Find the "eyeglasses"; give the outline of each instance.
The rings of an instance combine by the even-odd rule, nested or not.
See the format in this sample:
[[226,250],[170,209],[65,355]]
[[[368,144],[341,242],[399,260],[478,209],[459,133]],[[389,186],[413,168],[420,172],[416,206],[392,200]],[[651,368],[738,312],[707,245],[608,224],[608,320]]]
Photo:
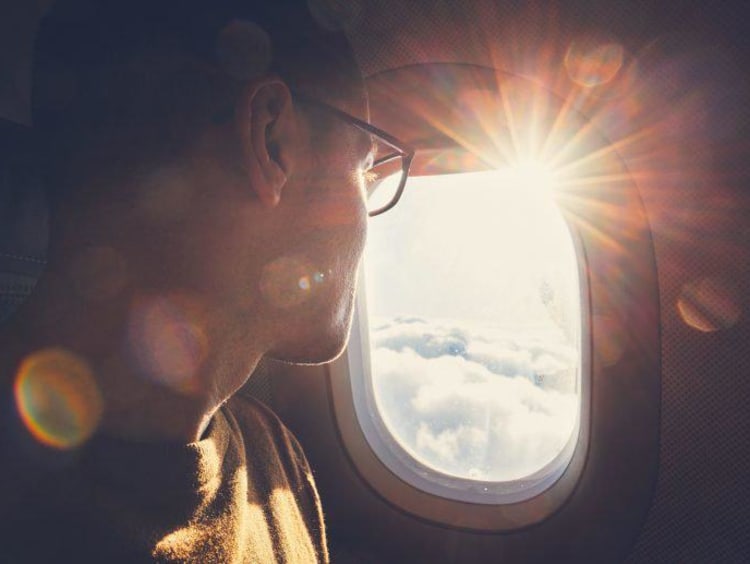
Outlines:
[[295,93],[294,97],[304,103],[318,108],[327,112],[360,130],[369,136],[371,151],[371,160],[362,172],[366,187],[367,201],[367,209],[369,217],[377,216],[391,209],[397,204],[403,193],[415,151],[412,147],[380,129],[339,109],[320,101]]

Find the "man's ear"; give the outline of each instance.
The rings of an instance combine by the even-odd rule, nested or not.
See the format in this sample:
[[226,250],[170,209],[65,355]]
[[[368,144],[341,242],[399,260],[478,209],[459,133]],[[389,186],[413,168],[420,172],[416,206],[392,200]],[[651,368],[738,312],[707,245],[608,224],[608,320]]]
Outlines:
[[270,77],[248,83],[243,92],[235,118],[242,144],[242,158],[249,177],[251,187],[263,205],[272,208],[277,205],[294,164],[294,152],[291,145],[296,139],[296,121],[291,94],[287,85],[278,78]]

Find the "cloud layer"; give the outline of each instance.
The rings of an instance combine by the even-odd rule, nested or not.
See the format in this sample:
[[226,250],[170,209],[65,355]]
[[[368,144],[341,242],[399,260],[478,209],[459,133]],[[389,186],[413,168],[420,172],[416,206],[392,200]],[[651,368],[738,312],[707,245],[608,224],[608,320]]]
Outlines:
[[386,424],[402,445],[418,459],[437,470],[462,477],[493,481],[517,479],[537,471],[559,453],[570,436],[578,415],[577,376],[579,355],[559,333],[542,328],[512,331],[489,327],[432,323],[416,318],[398,318],[376,323],[371,331],[374,387],[377,401]]

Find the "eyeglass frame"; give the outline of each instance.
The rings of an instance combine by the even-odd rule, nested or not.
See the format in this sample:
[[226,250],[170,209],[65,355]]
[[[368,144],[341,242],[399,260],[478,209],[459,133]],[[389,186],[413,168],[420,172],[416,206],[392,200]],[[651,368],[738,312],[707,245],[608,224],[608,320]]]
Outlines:
[[413,147],[379,128],[346,112],[319,100],[308,97],[292,91],[292,96],[302,102],[322,109],[332,114],[347,123],[367,133],[376,137],[390,147],[396,150],[397,154],[391,154],[379,159],[375,160],[369,170],[398,158],[402,158],[402,175],[396,191],[389,203],[382,207],[368,212],[368,217],[374,217],[392,209],[399,201],[404,191],[409,174],[410,167],[416,151]]

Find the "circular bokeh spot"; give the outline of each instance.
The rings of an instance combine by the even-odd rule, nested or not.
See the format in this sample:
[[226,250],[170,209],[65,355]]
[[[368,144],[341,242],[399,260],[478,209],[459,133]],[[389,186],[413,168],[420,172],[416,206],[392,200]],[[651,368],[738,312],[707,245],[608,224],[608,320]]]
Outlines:
[[320,284],[324,281],[324,275],[318,271],[305,258],[294,256],[282,256],[268,263],[263,269],[260,284],[261,293],[266,301],[279,308],[286,309],[300,305],[308,300],[312,293],[313,283]]
[[195,393],[201,388],[197,378],[199,371],[208,354],[208,339],[201,322],[201,308],[197,302],[179,294],[167,297],[154,297],[137,300],[132,306],[129,330],[131,347],[134,355],[145,376],[157,383],[184,394]]
[[61,348],[51,348],[34,353],[25,359],[20,366],[15,383],[15,399],[21,418],[29,432],[42,444],[59,449],[70,449],[81,445],[94,433],[101,419],[103,408],[103,401],[91,369],[83,359]]
[[685,323],[691,327],[703,332],[713,332],[733,327],[739,319],[742,309],[739,297],[735,289],[731,285],[721,278],[713,277],[706,277],[684,285],[677,303],[678,312]]
[[564,61],[568,75],[573,82],[584,87],[595,87],[608,83],[615,77],[622,67],[625,53],[622,45],[610,39],[594,36],[590,36],[574,41],[567,50]]

